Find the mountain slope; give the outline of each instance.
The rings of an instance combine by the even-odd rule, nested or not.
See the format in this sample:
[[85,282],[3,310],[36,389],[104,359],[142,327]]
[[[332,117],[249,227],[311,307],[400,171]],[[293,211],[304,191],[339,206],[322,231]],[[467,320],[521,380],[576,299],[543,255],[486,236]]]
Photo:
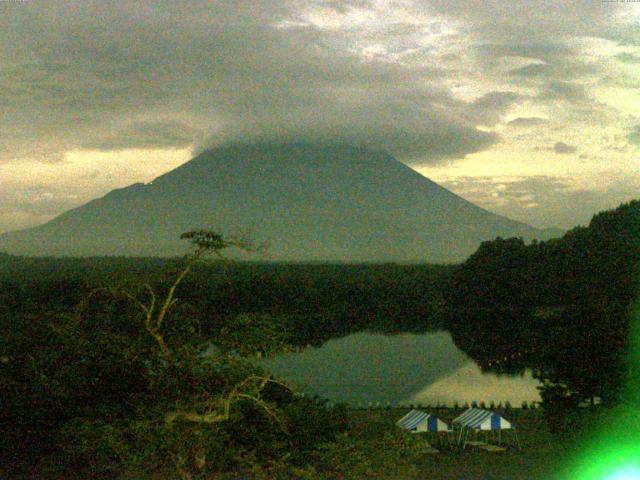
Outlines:
[[387,154],[356,147],[309,144],[274,145],[228,146],[204,152],[189,162],[147,184],[136,184],[117,190],[61,215],[40,227],[0,235],[0,252],[31,255],[90,255],[167,256],[183,253],[186,247],[177,239],[182,232],[199,228],[217,229],[223,232],[249,232],[253,240],[268,242],[267,259],[302,261],[419,261],[442,262],[461,260],[474,251],[482,240],[520,235],[526,239],[545,237],[543,232],[479,208],[424,177]]

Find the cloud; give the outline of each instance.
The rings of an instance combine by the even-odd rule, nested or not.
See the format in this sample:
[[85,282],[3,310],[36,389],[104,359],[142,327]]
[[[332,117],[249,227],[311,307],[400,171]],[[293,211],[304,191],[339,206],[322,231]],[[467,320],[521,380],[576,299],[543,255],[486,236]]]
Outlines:
[[575,54],[575,50],[567,45],[559,42],[552,42],[536,43],[530,40],[524,40],[506,44],[484,43],[478,44],[474,46],[474,51],[478,54],[486,58],[513,57],[520,57],[532,59],[549,61],[553,59],[567,57]]
[[543,118],[537,117],[519,117],[507,122],[507,125],[514,127],[526,127],[537,126],[547,124],[548,120]]
[[531,64],[526,66],[510,71],[510,75],[524,77],[544,77],[549,75],[552,70],[551,66],[547,64]]
[[577,147],[570,145],[567,144],[563,142],[556,142],[553,147],[553,151],[557,154],[567,154],[574,153],[577,151]]
[[578,60],[574,58],[559,58],[552,63],[534,63],[509,71],[509,75],[523,79],[541,79],[561,81],[568,78],[579,78],[598,73],[598,66]]
[[1,14],[6,20],[0,33],[0,106],[0,120],[6,141],[0,148],[0,159],[34,156],[58,161],[64,151],[87,146],[104,149],[146,146],[179,147],[207,136],[212,143],[280,138],[330,138],[378,145],[407,160],[421,157],[425,163],[458,158],[485,149],[499,140],[496,134],[476,128],[495,125],[507,109],[521,100],[516,88],[485,91],[472,101],[452,94],[452,82],[474,70],[465,51],[476,51],[479,63],[501,56],[536,58],[549,65],[522,67],[517,77],[534,70],[549,70],[538,75],[549,80],[540,99],[563,98],[578,102],[586,97],[579,87],[562,83],[566,72],[560,66],[577,51],[564,38],[609,30],[613,13],[585,1],[575,1],[561,12],[553,1],[510,2],[508,10],[499,2],[426,0],[418,1],[320,0],[177,2],[155,5],[124,2],[73,1],[1,2]]
[[[494,125],[508,104],[516,100],[513,94],[496,93],[471,103],[455,97],[441,81],[447,74],[437,66],[363,57],[349,29],[328,31],[310,24],[285,29],[282,22],[313,6],[314,2],[217,2],[213,8],[208,2],[177,3],[156,8],[117,3],[106,9],[102,3],[89,1],[3,6],[4,14],[14,19],[0,31],[1,58],[17,59],[0,73],[0,122],[8,127],[3,133],[11,140],[1,147],[0,160],[21,157],[61,158],[61,153],[75,148],[117,149],[136,147],[182,147],[189,142],[201,143],[205,136],[211,144],[242,141],[326,139],[363,143],[383,148],[403,159],[420,158],[426,163],[458,158],[486,148],[498,140],[497,134],[476,129],[477,124]],[[392,56],[421,47],[421,42],[393,24],[366,30],[368,38],[387,40],[384,50]],[[332,2],[322,6],[342,13],[367,6],[369,2]],[[423,35],[421,27],[414,27],[413,35]]]
[[576,103],[586,102],[589,99],[585,86],[577,83],[566,81],[550,81],[544,85],[540,94],[539,93],[539,98],[545,100],[560,101],[564,101]]
[[506,111],[520,100],[523,96],[515,92],[507,91],[496,91],[490,92],[475,100],[469,106],[468,113],[474,116],[476,121],[491,126],[498,122],[500,118]]
[[628,133],[627,138],[630,144],[636,145],[640,145],[640,125],[636,125],[636,126],[632,128],[630,132]]
[[104,137],[82,144],[82,148],[100,150],[149,149],[158,149],[188,147],[202,140],[204,134],[201,129],[192,127],[177,121],[166,120],[164,121],[147,121],[135,122],[112,134],[108,134]]
[[506,178],[502,177],[458,177],[451,181],[443,181],[443,185],[467,199],[494,212],[543,228],[555,227],[569,229],[579,225],[587,225],[593,215],[597,212],[617,207],[621,203],[637,198],[637,193],[640,183],[637,179],[630,183],[622,179],[614,180],[610,185],[598,190],[587,189],[574,186],[572,178],[555,176],[538,175],[540,176]]
[[616,8],[602,8],[601,3],[588,0],[578,0],[568,3],[551,0],[515,0],[507,2],[492,0],[426,0],[424,3],[430,11],[465,21],[473,25],[477,31],[490,38],[499,38],[512,40],[526,38],[537,44],[545,43],[550,38],[558,38],[562,35],[586,35],[603,32],[610,28],[618,12]]
[[615,58],[621,62],[629,64],[639,64],[640,62],[640,56],[629,53],[621,53],[615,56]]

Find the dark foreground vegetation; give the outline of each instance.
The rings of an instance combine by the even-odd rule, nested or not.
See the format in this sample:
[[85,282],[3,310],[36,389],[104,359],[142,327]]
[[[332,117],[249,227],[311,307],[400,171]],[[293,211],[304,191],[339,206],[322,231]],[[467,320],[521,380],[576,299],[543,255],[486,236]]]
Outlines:
[[243,247],[206,232],[197,232],[186,239],[193,241],[194,253],[181,260],[71,259],[67,260],[4,258],[0,270],[0,371],[1,407],[0,462],[10,478],[177,478],[189,479],[218,477],[230,471],[253,478],[267,478],[284,468],[315,468],[312,454],[349,428],[345,409],[297,394],[284,383],[260,370],[251,360],[257,356],[324,342],[332,337],[367,328],[386,331],[441,328],[442,319],[441,283],[451,268],[395,265],[365,266],[229,264],[225,262],[200,263],[207,254],[219,254],[228,247]]
[[[467,448],[464,452],[442,434],[414,435],[398,428],[394,423],[406,413],[407,409],[375,409],[345,411],[340,419],[346,423],[329,437],[319,438],[303,457],[272,459],[257,467],[255,457],[233,471],[222,471],[203,477],[221,480],[253,479],[276,480],[349,480],[368,479],[421,480],[425,479],[442,480],[460,479],[467,480],[567,480],[560,469],[572,457],[578,432],[571,436],[558,436],[550,432],[541,409],[510,409],[497,411],[517,425],[520,450],[506,443],[506,452],[492,453]],[[88,465],[76,473],[70,472],[69,466],[57,466],[58,476],[46,473],[44,461],[35,462],[30,469],[34,478],[111,478],[116,476],[125,480],[170,479],[177,478],[171,469],[153,471],[128,464],[114,465],[113,460],[103,455],[94,459],[87,456]],[[448,422],[463,410],[441,409],[431,411]],[[599,414],[590,410],[579,411],[581,424],[590,425]],[[98,461],[113,468],[108,474],[96,475]],[[15,478],[10,470],[0,469],[3,478]],[[239,436],[246,428],[240,425],[233,433]],[[230,442],[227,448],[232,449],[238,446]],[[318,425],[304,425],[308,428],[318,428]],[[432,453],[432,447],[436,447],[440,453]],[[73,444],[65,449],[78,448]]]
[[[8,478],[161,478],[394,478],[547,478],[549,455],[559,456],[572,443],[565,437],[585,422],[576,404],[599,397],[608,405],[617,403],[627,370],[629,316],[637,290],[640,253],[640,201],[595,216],[589,227],[577,228],[557,240],[527,245],[517,239],[488,241],[461,266],[238,264],[200,262],[209,254],[216,258],[229,248],[249,247],[208,232],[193,232],[185,238],[192,243],[192,253],[183,259],[32,259],[0,256],[0,476]],[[449,328],[456,343],[484,368],[511,374],[530,367],[543,382],[544,413],[511,411],[508,415],[520,429],[525,451],[497,455],[443,451],[438,456],[425,455],[423,439],[397,431],[392,423],[399,412],[351,412],[318,399],[308,399],[255,366],[253,358],[326,341],[364,328],[383,332],[424,331]]]

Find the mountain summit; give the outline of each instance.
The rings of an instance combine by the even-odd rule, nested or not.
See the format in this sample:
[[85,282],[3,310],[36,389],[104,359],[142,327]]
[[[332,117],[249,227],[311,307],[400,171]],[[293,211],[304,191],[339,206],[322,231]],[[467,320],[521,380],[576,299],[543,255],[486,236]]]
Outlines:
[[452,262],[462,260],[476,249],[482,241],[501,236],[545,239],[545,232],[479,208],[426,178],[386,153],[359,147],[296,143],[277,145],[238,145],[221,147],[204,152],[185,164],[145,184],[139,183],[117,190],[61,215],[41,226],[0,235],[0,250],[12,254],[70,256],[117,255],[134,256],[171,256],[183,253],[187,246],[178,239],[182,232],[197,229],[219,230],[224,233],[247,232],[257,242],[267,241],[266,259],[281,261],[401,261]]

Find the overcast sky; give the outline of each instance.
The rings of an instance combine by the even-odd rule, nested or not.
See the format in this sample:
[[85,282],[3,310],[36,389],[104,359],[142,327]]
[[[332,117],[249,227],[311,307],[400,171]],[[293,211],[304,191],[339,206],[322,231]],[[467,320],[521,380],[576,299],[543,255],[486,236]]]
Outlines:
[[346,141],[381,148],[460,195],[488,209],[537,226],[569,227],[587,222],[593,213],[640,196],[640,2],[585,0],[357,0],[89,1],[0,1],[0,232],[35,225],[112,189],[153,178],[189,160],[194,152],[228,142],[281,139]]

